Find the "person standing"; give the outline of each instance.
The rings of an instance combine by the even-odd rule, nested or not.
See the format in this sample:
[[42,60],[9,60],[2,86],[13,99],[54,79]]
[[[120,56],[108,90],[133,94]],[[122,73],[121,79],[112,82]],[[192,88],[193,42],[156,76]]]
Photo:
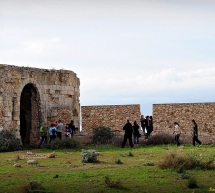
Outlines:
[[57,136],[61,141],[62,135],[63,124],[61,120],[58,120],[58,123],[56,127],[57,131],[56,132]]
[[123,129],[125,131],[124,135],[124,139],[122,145],[122,147],[123,149],[126,143],[128,139],[129,141],[129,143],[130,147],[134,147],[134,145],[132,141],[132,137],[133,129],[132,125],[128,119],[127,122],[124,126]]
[[175,134],[175,138],[173,139],[177,142],[176,143],[178,147],[180,145],[179,138],[181,133],[179,124],[176,122],[174,124],[174,130],[173,134]]
[[136,121],[134,121],[133,128],[133,134],[134,140],[134,144],[139,144],[139,139],[141,135],[140,136],[139,128],[140,128]]
[[54,124],[51,124],[51,127],[49,129],[50,143],[52,143],[50,142],[56,138],[56,127],[54,127]]
[[153,130],[153,117],[151,116],[149,116],[149,136],[150,136]]
[[65,136],[71,138],[72,129],[67,125],[65,127]]
[[47,125],[44,121],[44,123],[40,125],[39,129],[40,135],[40,141],[38,147],[39,149],[41,147],[43,142],[45,141],[45,144],[47,144]]
[[76,128],[75,129],[74,121],[72,119],[71,121],[68,125],[67,123],[68,126],[71,130],[71,134],[72,136],[75,132]]
[[148,139],[150,135],[153,130],[153,120],[152,116],[146,116],[146,131],[147,131],[146,135],[146,139]]
[[144,136],[145,134],[146,120],[144,117],[144,115],[141,115],[140,121],[143,132]]
[[195,142],[199,143],[201,147],[202,143],[198,138],[198,126],[194,119],[192,120],[193,126],[193,131],[192,136],[193,136],[192,140],[193,142],[193,146],[195,146]]

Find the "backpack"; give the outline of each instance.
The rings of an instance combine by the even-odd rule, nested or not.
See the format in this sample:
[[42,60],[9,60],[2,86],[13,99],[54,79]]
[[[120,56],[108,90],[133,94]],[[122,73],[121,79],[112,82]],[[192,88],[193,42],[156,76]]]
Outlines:
[[56,133],[56,129],[54,128],[53,127],[51,133],[52,131],[52,135],[55,135]]
[[44,131],[42,124],[39,128],[39,132],[41,133],[45,132]]

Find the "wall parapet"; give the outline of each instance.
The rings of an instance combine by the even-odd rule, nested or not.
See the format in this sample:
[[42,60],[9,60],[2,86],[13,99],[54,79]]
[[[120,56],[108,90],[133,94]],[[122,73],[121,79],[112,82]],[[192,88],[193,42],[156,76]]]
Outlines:
[[101,126],[109,127],[110,128],[114,131],[115,135],[122,135],[123,133],[122,127],[123,127],[126,122],[127,118],[133,125],[133,121],[135,121],[136,120],[139,124],[140,116],[140,106],[139,104],[135,104],[133,105],[111,105],[91,106],[83,106],[81,107],[82,117],[82,133],[86,134],[87,135],[92,135],[93,131],[93,128]]
[[185,133],[191,137],[192,129],[193,129],[193,125],[191,121],[194,118],[198,125],[199,135],[200,139],[202,139],[204,144],[205,143],[215,143],[215,103],[211,102],[212,103],[181,103],[159,104],[153,104],[153,113],[154,127],[154,131],[155,133],[164,131],[169,133],[171,134],[173,130],[174,126],[174,122],[178,122],[180,125],[182,129],[183,133]]

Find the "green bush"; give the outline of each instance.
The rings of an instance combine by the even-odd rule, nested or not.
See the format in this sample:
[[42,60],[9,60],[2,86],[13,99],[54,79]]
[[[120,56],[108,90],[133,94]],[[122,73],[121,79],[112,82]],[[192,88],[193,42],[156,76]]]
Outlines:
[[58,138],[57,138],[52,141],[50,142],[52,143],[47,144],[47,148],[52,149],[70,149],[79,147],[79,142],[76,140],[72,138],[66,138],[61,140]]
[[117,159],[116,162],[116,164],[123,164],[123,162],[119,159]]
[[93,136],[92,138],[93,144],[112,144],[114,138],[114,134],[112,130],[111,132],[111,129],[107,127],[95,127],[97,128],[93,128]]
[[97,157],[99,156],[99,152],[98,152],[95,150],[86,150],[82,149],[82,162],[87,163],[94,163],[98,162]]
[[134,156],[132,152],[130,152],[129,151],[128,156],[133,157]]
[[19,150],[22,148],[21,140],[15,136],[14,132],[12,131],[4,130],[0,132],[0,152],[14,151]]
[[37,193],[45,193],[45,189],[41,186],[41,184],[36,181],[30,181],[25,187],[25,189],[26,193],[34,193],[32,192]]
[[159,133],[157,134],[156,134],[152,136],[150,136],[146,143],[148,145],[156,145],[169,144],[173,144],[175,143],[174,138],[174,136],[167,133]]
[[156,165],[152,162],[148,162],[144,163],[144,166],[152,166]]
[[187,171],[183,170],[180,174],[180,177],[183,179],[189,179],[190,177],[189,173]]
[[113,188],[120,189],[124,189],[124,188],[121,182],[119,181],[112,181],[109,176],[105,176],[105,183],[108,187]]
[[187,187],[191,189],[198,188],[197,182],[195,178],[194,177],[190,177],[188,180],[187,185]]

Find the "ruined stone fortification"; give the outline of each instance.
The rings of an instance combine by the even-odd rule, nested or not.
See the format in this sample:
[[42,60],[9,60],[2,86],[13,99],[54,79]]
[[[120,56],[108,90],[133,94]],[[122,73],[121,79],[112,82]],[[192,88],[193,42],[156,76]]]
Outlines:
[[37,144],[39,139],[39,135],[37,127],[43,121],[50,123],[62,119],[64,123],[68,123],[73,119],[77,128],[80,124],[80,103],[79,99],[80,93],[79,88],[80,82],[75,73],[71,71],[63,70],[52,70],[13,66],[0,64],[0,73],[1,77],[0,86],[0,125],[3,129],[12,130],[12,129],[16,131],[17,136],[21,137],[23,144]]
[[192,122],[190,121],[194,118],[198,125],[199,135],[199,139],[205,143],[211,144],[215,144],[215,103],[182,103],[180,104],[154,104],[153,107],[154,133],[161,132],[167,132],[171,134],[172,134],[174,125],[173,126],[174,122],[178,122],[183,130],[183,132],[182,137],[190,141],[191,144],[191,134],[193,126]]
[[[13,130],[17,133],[15,134],[22,139],[23,144],[32,145],[38,144],[39,134],[38,125],[44,121],[49,124],[61,119],[64,124],[69,123],[73,119],[76,127],[80,128],[80,89],[79,91],[80,82],[75,73],[71,71],[63,70],[52,70],[13,66],[0,64],[0,73],[1,77],[0,86],[0,129]],[[154,128],[153,135],[159,132],[165,132],[172,134],[174,121],[179,122],[183,130],[182,138],[187,139],[191,144],[192,119],[195,119],[199,127],[199,138],[205,143],[215,144],[215,103],[185,103],[181,104],[153,104],[153,116]],[[82,131],[75,134],[81,143],[90,143],[93,132],[93,128],[103,126],[111,128],[117,136],[121,136],[125,133],[121,130],[128,118],[132,123],[136,120],[139,124],[140,114],[140,105],[107,105],[103,106],[81,106],[82,116]]]
[[82,133],[87,136],[92,136],[93,132],[93,128],[101,126],[109,127],[110,128],[114,131],[115,135],[123,135],[124,133],[122,129],[126,122],[128,118],[132,124],[136,120],[139,124],[140,116],[140,105],[107,105],[103,106],[83,106],[81,107],[82,115]]

